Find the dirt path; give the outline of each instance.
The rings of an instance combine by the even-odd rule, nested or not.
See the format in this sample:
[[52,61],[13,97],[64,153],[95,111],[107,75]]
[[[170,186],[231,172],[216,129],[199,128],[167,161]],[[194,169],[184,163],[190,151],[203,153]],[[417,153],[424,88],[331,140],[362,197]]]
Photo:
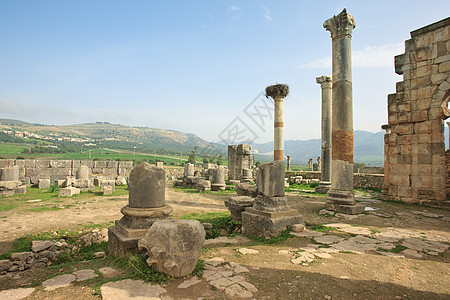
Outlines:
[[[250,246],[246,243],[207,245],[201,259],[221,258],[228,262],[246,267],[249,272],[241,274],[244,279],[256,287],[257,291],[252,293],[252,299],[450,299],[450,252],[447,248],[450,244],[450,211],[428,208],[420,206],[378,201],[366,197],[357,199],[378,210],[350,219],[322,215],[318,213],[324,206],[326,198],[288,193],[289,204],[301,212],[308,227],[324,224],[335,229],[325,234],[308,230],[304,236],[296,236],[276,245],[262,245]],[[29,213],[13,210],[0,213],[0,240],[4,242],[26,234],[65,228],[76,227],[80,224],[110,222],[121,217],[120,210],[127,202],[127,196],[106,198],[102,197],[92,198],[67,209],[37,213]],[[192,194],[178,191],[168,186],[166,195],[168,204],[174,207],[174,218],[188,213],[226,210],[222,200],[233,195],[201,194]],[[168,299],[239,299],[227,296],[224,290],[215,288],[204,278],[196,285],[183,290],[177,287],[186,279],[177,279],[162,287],[167,291],[160,297]],[[98,295],[92,295],[92,286],[88,284],[79,284],[49,292],[38,289],[25,299],[67,299],[76,295],[91,299],[101,299]],[[412,250],[415,242],[427,245],[432,248],[415,251],[421,256],[409,256],[415,252],[389,253],[367,248],[367,238],[378,238],[408,246]],[[6,287],[18,287],[34,281],[47,279],[49,270],[28,272],[11,281],[0,281]],[[294,263],[296,255],[302,255],[310,250],[314,259],[308,263]],[[357,239],[362,253],[338,247]],[[337,240],[328,244],[320,244],[318,236]],[[243,254],[238,250],[244,248],[256,250],[258,254]],[[329,252],[329,256],[318,257],[313,255],[316,250]],[[334,247],[345,251],[332,251]],[[435,252],[433,247],[438,247],[440,252]]]

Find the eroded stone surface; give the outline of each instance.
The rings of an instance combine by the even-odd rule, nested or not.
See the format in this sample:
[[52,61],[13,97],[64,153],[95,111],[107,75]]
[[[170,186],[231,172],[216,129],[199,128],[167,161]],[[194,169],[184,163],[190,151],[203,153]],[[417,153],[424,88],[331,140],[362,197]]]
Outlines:
[[54,290],[58,288],[65,287],[72,283],[72,282],[76,280],[76,276],[71,274],[63,274],[47,280],[42,283],[42,286],[43,284],[45,290],[49,291]]
[[9,300],[9,299],[13,300],[19,299],[23,299],[29,296],[35,289],[36,288],[18,288],[16,289],[12,289],[0,291],[0,299],[5,300]]
[[92,269],[84,269],[71,273],[76,276],[76,281],[83,281],[94,278],[98,276]]
[[137,299],[141,300],[152,299],[159,299],[160,294],[164,293],[167,291],[159,285],[154,285],[150,283],[146,283],[140,280],[135,280],[127,279],[121,281],[109,282],[101,286],[100,288],[103,300],[110,300]]

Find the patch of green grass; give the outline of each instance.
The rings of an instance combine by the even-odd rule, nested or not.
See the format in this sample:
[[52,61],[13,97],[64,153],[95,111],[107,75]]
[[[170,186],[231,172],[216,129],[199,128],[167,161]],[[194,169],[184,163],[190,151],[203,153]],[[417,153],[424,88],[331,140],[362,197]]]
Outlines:
[[332,231],[337,229],[333,227],[330,227],[322,225],[318,225],[314,226],[310,229],[318,232],[327,232]]
[[229,212],[211,212],[203,214],[193,213],[182,216],[180,219],[190,219],[197,220],[201,223],[210,223],[214,227],[210,230],[207,230],[206,238],[209,239],[218,237],[220,235],[220,231],[224,230],[230,235],[237,234],[241,227],[241,224],[233,221],[231,217]]
[[0,201],[0,211],[7,211],[15,208],[19,206],[19,204],[17,203],[1,203]]
[[286,229],[281,232],[278,236],[267,239],[264,237],[249,237],[253,240],[248,245],[248,246],[261,245],[272,245],[279,244],[288,239],[293,238],[292,234],[291,236],[290,234],[290,230]]
[[190,273],[194,276],[198,276],[196,277],[201,278],[203,274],[205,269],[205,265],[204,260],[198,260],[196,265],[192,273]]
[[340,251],[339,252],[339,253],[354,254],[355,254],[355,253],[351,251],[342,250]]
[[226,188],[223,192],[222,190],[217,191],[213,191],[209,190],[209,191],[198,192],[195,187],[185,187],[177,185],[177,183],[174,183],[173,187],[178,190],[187,193],[192,193],[211,194],[226,194],[235,193],[235,190],[228,186]]
[[25,210],[31,212],[35,212],[52,211],[59,210],[63,209],[61,207],[51,206],[39,206],[41,207],[36,207],[27,209]]
[[395,248],[391,249],[377,248],[377,251],[389,252],[394,253],[399,253],[407,249],[408,249],[408,248],[402,245],[395,245]]

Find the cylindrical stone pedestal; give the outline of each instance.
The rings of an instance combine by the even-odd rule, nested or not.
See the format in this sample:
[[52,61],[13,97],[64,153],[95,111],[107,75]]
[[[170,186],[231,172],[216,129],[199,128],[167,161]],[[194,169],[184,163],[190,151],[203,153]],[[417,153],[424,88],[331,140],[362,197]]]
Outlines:
[[137,253],[137,241],[143,236],[156,220],[168,218],[173,208],[165,204],[165,173],[164,169],[156,167],[145,162],[131,169],[129,183],[129,204],[122,208],[121,212],[124,216],[117,222],[114,227],[110,227],[108,232],[110,253],[115,256],[125,256],[127,252]]
[[288,85],[282,84],[275,84],[277,85],[268,86],[266,89],[266,94],[271,97],[272,97],[275,103],[274,120],[274,161],[284,161],[284,105],[283,107],[284,98],[288,95],[289,91]]
[[80,179],[85,180],[89,179],[89,168],[86,166],[81,166],[77,169],[76,174],[76,179]]
[[323,25],[326,30],[330,31],[332,40],[332,76],[333,80],[332,97],[333,101],[332,112],[332,184],[327,201],[327,209],[349,214],[356,214],[363,211],[355,203],[353,189],[353,123],[352,100],[352,78],[351,55],[351,43],[352,31],[355,26],[355,18],[344,9],[340,14],[325,21]]
[[226,186],[224,178],[225,176],[225,171],[223,167],[220,167],[216,169],[210,169],[209,174],[210,174],[211,188],[212,191],[225,190]]
[[194,176],[195,169],[194,168],[194,164],[190,163],[186,163],[185,167],[184,168],[184,176],[188,177],[190,176]]
[[322,94],[321,139],[321,154],[320,165],[319,169],[321,172],[321,179],[318,187],[314,190],[318,193],[327,193],[331,187],[331,157],[332,125],[332,76],[322,76],[316,78],[316,82],[321,85]]

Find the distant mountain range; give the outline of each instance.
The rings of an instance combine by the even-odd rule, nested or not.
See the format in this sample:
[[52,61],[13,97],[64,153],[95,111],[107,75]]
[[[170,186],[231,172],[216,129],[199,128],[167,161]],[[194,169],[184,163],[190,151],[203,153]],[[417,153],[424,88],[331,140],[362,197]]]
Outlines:
[[[161,154],[173,153],[171,154],[189,153],[197,146],[199,153],[214,153],[221,152],[225,154],[228,148],[224,145],[211,143],[202,139],[194,134],[171,130],[167,130],[144,127],[132,127],[104,122],[84,124],[59,126],[27,123],[23,121],[4,119],[0,119],[0,132],[11,129],[24,132],[32,132],[44,136],[54,139],[59,139],[66,137],[88,140],[87,144],[92,143],[104,147],[132,150],[135,146],[137,151]],[[374,133],[357,130],[354,133],[354,161],[373,166],[383,166],[384,160],[384,131]],[[293,163],[300,164],[306,164],[309,158],[313,158],[315,162],[321,151],[321,139],[312,139],[307,141],[293,140],[285,140],[285,154],[292,156]],[[251,145],[259,154],[255,155],[255,160],[270,161],[273,151],[273,142]],[[448,145],[448,128],[445,126],[445,140]]]
[[[384,162],[384,132],[382,131],[374,133],[356,130],[354,133],[354,161],[369,164],[372,166],[383,166]],[[321,155],[321,139],[312,139],[304,141],[296,140],[289,140],[285,141],[285,154],[291,156],[294,163],[300,163],[305,164],[312,157],[316,163],[317,157]],[[253,144],[252,148],[257,150],[260,155],[272,155],[273,151],[273,142],[261,144]]]

